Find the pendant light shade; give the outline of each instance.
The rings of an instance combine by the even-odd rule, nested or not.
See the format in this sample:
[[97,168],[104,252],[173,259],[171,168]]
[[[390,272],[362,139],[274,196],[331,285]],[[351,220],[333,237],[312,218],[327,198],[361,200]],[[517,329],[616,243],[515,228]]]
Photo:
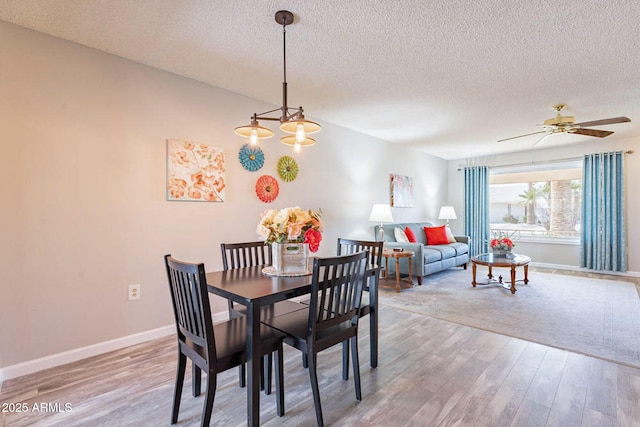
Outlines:
[[302,141],[298,141],[295,135],[287,135],[289,136],[282,137],[280,140],[283,144],[288,145],[294,146],[297,144],[304,147],[305,146],[310,146],[315,144],[316,142],[313,138],[307,137],[305,137]]
[[243,126],[238,127],[233,130],[237,135],[249,138],[266,139],[270,138],[274,136],[274,132],[269,129],[259,125],[258,121],[252,120],[250,124]]
[[287,133],[294,134],[298,131],[299,126],[303,127],[305,134],[310,134],[318,132],[321,130],[321,126],[314,122],[304,119],[299,119],[297,120],[291,120],[284,122],[280,125],[280,130]]
[[[279,108],[269,111],[252,115],[250,125],[236,127],[234,131],[239,136],[250,138],[252,145],[256,145],[260,139],[266,139],[273,136],[274,132],[269,129],[259,125],[258,120],[280,121],[280,130],[291,135],[281,138],[282,143],[293,146],[295,151],[300,151],[301,147],[315,144],[315,140],[306,136],[320,131],[321,127],[319,124],[305,119],[302,107],[297,108],[290,108],[287,104],[286,59],[286,26],[294,23],[294,15],[288,11],[282,10],[275,13],[275,21],[283,27],[283,40],[284,44],[283,53],[284,77],[282,87],[282,95],[283,105]],[[280,117],[270,117],[266,115],[280,110]]]

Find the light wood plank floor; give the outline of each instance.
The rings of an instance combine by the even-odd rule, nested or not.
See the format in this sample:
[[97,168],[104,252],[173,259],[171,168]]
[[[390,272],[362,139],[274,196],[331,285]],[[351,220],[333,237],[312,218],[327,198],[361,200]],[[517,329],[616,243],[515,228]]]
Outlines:
[[[640,426],[640,369],[633,368],[388,307],[381,307],[380,365],[376,370],[369,367],[367,322],[361,322],[360,354],[363,400],[357,403],[352,379],[346,382],[341,379],[341,347],[328,350],[319,355],[319,378],[326,425],[433,426]],[[0,412],[0,425],[12,426],[169,426],[176,358],[174,338],[167,337],[5,382],[0,397],[4,411],[11,404],[26,404],[27,413]],[[302,368],[300,353],[285,345],[285,388],[286,414],[282,419],[276,416],[275,396],[261,396],[261,422],[267,426],[307,426],[316,424],[307,371]],[[212,425],[226,426],[245,425],[246,391],[237,386],[237,369],[219,375]],[[198,425],[204,396],[193,398],[190,392],[191,378],[187,373],[178,426]],[[34,411],[34,404],[44,411]]]

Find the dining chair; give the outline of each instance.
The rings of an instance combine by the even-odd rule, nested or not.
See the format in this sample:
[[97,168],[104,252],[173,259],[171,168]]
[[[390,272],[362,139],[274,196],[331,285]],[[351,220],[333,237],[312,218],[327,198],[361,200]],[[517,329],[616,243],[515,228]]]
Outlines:
[[[178,363],[171,422],[173,425],[177,422],[185,373],[187,357],[191,360],[193,369],[192,382],[192,391],[194,398],[201,394],[201,372],[205,371],[207,375],[206,393],[201,420],[201,426],[208,426],[211,418],[217,382],[217,374],[231,368],[246,364],[246,318],[233,319],[213,325],[205,274],[204,264],[195,264],[178,261],[169,255],[165,255],[165,263],[172,301],[177,331],[178,351]],[[260,332],[261,343],[261,355],[276,353],[276,378],[277,412],[278,416],[284,416],[283,340],[284,334],[266,326],[262,325]]]
[[361,389],[357,340],[359,313],[363,289],[364,274],[368,255],[367,251],[353,254],[326,258],[314,258],[311,299],[306,309],[293,312],[269,319],[266,324],[286,334],[284,342],[301,351],[307,361],[318,426],[323,426],[323,419],[317,373],[317,353],[348,340],[350,343],[355,385],[356,399],[361,401]]
[[[251,241],[253,242],[231,243],[221,243],[221,249],[223,266],[223,270],[226,270],[263,265],[267,266],[272,264],[272,256],[271,247],[263,241]],[[303,309],[305,306],[293,301],[284,301],[269,305],[261,308],[261,321],[268,319],[272,317]],[[267,395],[271,394],[272,371],[272,360],[271,355],[267,355],[264,365],[261,377],[261,389],[264,389]],[[246,307],[235,303],[228,299],[228,313],[230,319],[246,316]],[[242,388],[246,385],[246,371],[244,365],[239,367],[239,383]]]
[[[368,257],[367,261],[370,266],[381,266],[384,241],[369,241],[338,238],[337,243],[337,255],[342,255],[355,253],[364,251],[368,251]],[[370,297],[370,291],[372,287],[377,291],[379,280],[379,269],[370,269],[370,274],[365,278],[364,283],[362,302],[359,309],[359,318],[370,315],[370,346],[377,346],[376,338],[377,336],[377,326],[378,318],[377,307],[373,308],[374,312],[372,312],[372,308],[369,303]],[[348,341],[343,343],[343,379],[348,380],[349,346]],[[371,354],[374,358],[378,351],[372,351]],[[372,366],[378,365],[374,362]]]

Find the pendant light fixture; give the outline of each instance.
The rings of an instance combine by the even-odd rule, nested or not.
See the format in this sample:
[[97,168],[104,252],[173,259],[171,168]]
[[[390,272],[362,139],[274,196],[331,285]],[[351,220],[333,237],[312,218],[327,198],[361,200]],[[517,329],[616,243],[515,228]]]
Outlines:
[[[258,140],[270,138],[274,136],[274,132],[258,123],[258,119],[262,120],[279,121],[281,130],[286,133],[291,134],[281,138],[281,143],[293,146],[295,152],[300,152],[303,146],[309,146],[315,144],[315,140],[307,135],[320,131],[321,127],[319,124],[305,119],[302,106],[295,108],[290,108],[287,104],[286,59],[286,26],[292,24],[294,19],[293,12],[282,10],[275,13],[275,21],[283,27],[283,53],[284,77],[282,85],[282,107],[258,114],[254,113],[248,125],[242,126],[235,128],[234,132],[238,135],[249,138],[251,145],[257,145]],[[281,117],[268,117],[267,115],[277,111],[281,111]]]

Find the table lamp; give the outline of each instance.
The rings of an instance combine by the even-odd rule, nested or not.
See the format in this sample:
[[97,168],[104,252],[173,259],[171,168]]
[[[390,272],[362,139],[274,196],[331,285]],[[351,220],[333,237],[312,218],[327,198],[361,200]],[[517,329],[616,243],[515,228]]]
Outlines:
[[446,219],[446,226],[449,227],[449,220],[452,219],[457,219],[457,217],[453,206],[442,206],[440,210],[438,219]]
[[370,214],[369,221],[376,222],[380,222],[379,235],[379,241],[384,242],[384,236],[383,223],[389,223],[393,222],[393,218],[389,204],[374,204]]

